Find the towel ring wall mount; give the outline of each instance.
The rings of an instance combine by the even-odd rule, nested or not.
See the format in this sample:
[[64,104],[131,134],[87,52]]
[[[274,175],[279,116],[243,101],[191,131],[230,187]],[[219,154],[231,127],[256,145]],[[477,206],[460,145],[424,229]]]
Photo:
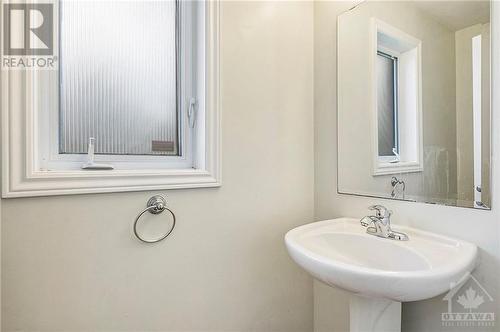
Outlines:
[[[134,222],[133,228],[135,236],[141,241],[147,243],[155,243],[159,242],[163,240],[171,234],[176,224],[176,217],[172,210],[166,207],[166,201],[164,197],[160,195],[156,195],[152,197],[147,201],[147,207],[139,213]],[[138,232],[137,229],[138,223],[141,217],[147,212],[149,212],[154,215],[160,214],[165,211],[166,210],[172,215],[173,221],[171,228],[164,234],[158,238],[151,240],[143,238]]]

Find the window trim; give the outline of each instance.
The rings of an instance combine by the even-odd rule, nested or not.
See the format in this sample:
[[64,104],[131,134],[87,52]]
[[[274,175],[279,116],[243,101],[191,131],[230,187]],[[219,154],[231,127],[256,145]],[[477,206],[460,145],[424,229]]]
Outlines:
[[[196,80],[203,83],[204,99],[200,101],[198,108],[204,111],[204,116],[197,119],[197,129],[192,139],[202,146],[193,155],[193,168],[157,169],[119,169],[102,171],[68,170],[40,170],[37,166],[39,143],[37,138],[39,134],[36,91],[32,89],[35,72],[11,70],[5,70],[1,72],[2,112],[2,194],[3,198],[92,193],[154,190],[206,187],[217,187],[221,185],[220,99],[219,76],[219,1],[204,2],[204,15],[205,25],[198,27],[199,31],[204,31],[205,49],[203,77]],[[58,76],[56,70],[48,76]]]

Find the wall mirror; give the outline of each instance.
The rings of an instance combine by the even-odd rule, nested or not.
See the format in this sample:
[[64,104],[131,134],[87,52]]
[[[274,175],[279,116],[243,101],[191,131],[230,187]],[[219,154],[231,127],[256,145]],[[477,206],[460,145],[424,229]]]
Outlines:
[[339,193],[487,209],[491,206],[490,185],[490,1],[365,1],[338,17],[338,94],[338,189]]

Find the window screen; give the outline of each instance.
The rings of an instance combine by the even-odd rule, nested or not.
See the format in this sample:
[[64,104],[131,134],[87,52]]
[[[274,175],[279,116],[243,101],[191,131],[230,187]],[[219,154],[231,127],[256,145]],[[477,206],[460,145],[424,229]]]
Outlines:
[[177,84],[178,80],[177,57],[177,5],[175,1],[76,1],[62,0],[60,4],[60,124],[59,147],[60,153],[69,154],[86,153],[89,137],[95,137],[95,151],[99,154],[149,155],[178,155],[178,102]]

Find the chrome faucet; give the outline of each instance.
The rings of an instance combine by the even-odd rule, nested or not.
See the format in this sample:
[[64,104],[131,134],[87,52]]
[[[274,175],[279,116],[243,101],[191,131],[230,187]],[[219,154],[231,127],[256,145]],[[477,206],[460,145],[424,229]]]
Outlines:
[[402,198],[404,201],[405,197],[405,192],[406,186],[405,181],[394,176],[391,179],[391,184],[392,188],[391,195],[392,198],[395,198],[396,194],[396,190],[399,185],[403,186],[402,187]]
[[362,226],[367,227],[367,233],[373,235],[380,237],[385,238],[396,240],[405,241],[409,240],[408,236],[404,233],[398,232],[392,230],[390,224],[390,217],[392,212],[383,206],[381,205],[374,205],[369,207],[369,210],[375,211],[375,215],[366,216],[361,219],[360,222]]

